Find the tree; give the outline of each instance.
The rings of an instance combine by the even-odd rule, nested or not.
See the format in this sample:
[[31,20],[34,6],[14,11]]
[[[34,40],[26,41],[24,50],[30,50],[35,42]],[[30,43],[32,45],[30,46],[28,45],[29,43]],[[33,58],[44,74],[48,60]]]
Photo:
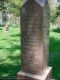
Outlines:
[[59,4],[53,12],[51,12],[51,22],[54,23],[55,23],[57,18],[58,18],[59,15],[60,17],[60,6]]
[[9,12],[15,15],[18,16],[20,15],[20,8],[22,5],[24,0],[9,0],[9,2],[11,5],[9,10],[11,11]]
[[7,17],[8,11],[8,0],[0,0],[0,9],[2,12],[2,19],[4,30],[8,31],[6,30],[9,30],[7,28],[9,27],[6,27],[6,24],[8,20],[8,15]]
[[59,6],[58,5],[56,9],[56,13],[57,19],[56,20],[57,28],[60,29],[60,5]]
[[11,14],[13,14],[15,16],[19,16],[20,14],[20,7],[23,3],[23,0],[0,0],[0,9],[2,12],[2,18],[4,29],[7,30],[6,28],[6,24],[8,20],[8,15],[7,17],[8,13]]

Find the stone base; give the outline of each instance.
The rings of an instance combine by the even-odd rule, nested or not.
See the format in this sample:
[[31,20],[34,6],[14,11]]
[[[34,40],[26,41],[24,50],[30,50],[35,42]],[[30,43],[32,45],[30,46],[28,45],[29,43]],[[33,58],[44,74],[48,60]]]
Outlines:
[[52,69],[51,67],[48,67],[42,75],[40,76],[28,73],[27,73],[20,71],[17,75],[17,80],[50,80],[51,79],[51,75]]

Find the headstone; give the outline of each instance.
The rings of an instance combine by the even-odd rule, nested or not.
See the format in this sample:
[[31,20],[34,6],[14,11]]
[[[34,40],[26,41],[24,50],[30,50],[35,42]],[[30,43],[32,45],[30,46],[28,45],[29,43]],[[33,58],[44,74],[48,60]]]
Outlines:
[[2,19],[2,12],[0,12],[0,24],[2,25],[3,24]]
[[58,16],[56,21],[57,29],[60,29],[60,16]]
[[4,32],[8,32],[9,30],[9,21],[7,21],[4,28]]
[[49,16],[49,8],[47,0],[27,0],[21,8],[21,18],[20,16],[21,24],[21,70],[17,75],[17,80],[50,80],[51,76],[51,67],[48,67],[48,48],[49,38],[48,40],[49,32],[49,25],[50,27],[49,23],[50,25]]

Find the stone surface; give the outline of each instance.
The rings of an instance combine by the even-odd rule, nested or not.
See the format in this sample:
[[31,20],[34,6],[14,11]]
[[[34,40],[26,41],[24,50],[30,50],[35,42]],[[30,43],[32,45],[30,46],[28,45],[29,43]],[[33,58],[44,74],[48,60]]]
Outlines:
[[51,69],[53,68],[49,67],[41,74],[43,75],[40,76],[36,75],[28,73],[27,73],[20,71],[18,74],[17,79],[20,80],[50,80],[51,76]]
[[[22,43],[21,41],[22,51],[22,70],[26,72],[34,74],[38,74],[40,75],[44,68],[47,67],[47,63],[48,59],[47,61],[48,55],[48,34],[49,24],[48,20],[49,22],[49,17],[47,16],[49,16],[47,11],[48,7],[49,6],[45,5],[44,8],[37,4],[36,2],[32,1],[28,1],[26,5],[27,6],[22,7],[21,14],[21,29],[22,35],[21,39]],[[25,8],[25,13],[23,12],[24,10]]]
[[[27,73],[29,73],[35,75],[42,76],[42,73],[46,72],[44,70],[48,68],[48,46],[49,40],[48,42],[49,29],[49,25],[50,27],[49,22],[49,8],[47,0],[46,1],[46,3],[43,7],[36,2],[37,1],[32,0],[28,0],[23,6],[21,9],[21,18],[20,16],[21,20],[21,47],[22,45],[21,50],[21,71]],[[32,79],[28,78],[27,80],[35,80],[37,79]],[[49,76],[49,80],[50,80],[50,78],[49,74],[47,75],[46,73],[46,76]],[[23,80],[26,80],[25,77],[21,76],[25,79]],[[22,77],[18,75],[20,78]]]
[[[46,0],[35,0],[39,5],[43,7],[45,4]],[[24,0],[24,4],[25,3],[29,0]]]
[[60,16],[58,16],[56,22],[57,28],[60,29]]

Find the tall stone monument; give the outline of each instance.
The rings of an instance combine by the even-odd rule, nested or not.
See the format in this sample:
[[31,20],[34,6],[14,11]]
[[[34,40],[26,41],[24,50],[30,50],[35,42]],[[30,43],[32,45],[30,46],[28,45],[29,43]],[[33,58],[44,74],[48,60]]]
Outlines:
[[49,16],[49,10],[48,1],[46,0],[25,0],[25,2],[23,6],[21,8],[21,19],[20,17],[21,23],[21,70],[17,75],[17,80],[50,80],[51,76],[51,69],[53,68],[49,67],[48,66],[48,48],[49,38],[48,40],[49,32],[49,25],[50,27],[49,23],[50,25]]

